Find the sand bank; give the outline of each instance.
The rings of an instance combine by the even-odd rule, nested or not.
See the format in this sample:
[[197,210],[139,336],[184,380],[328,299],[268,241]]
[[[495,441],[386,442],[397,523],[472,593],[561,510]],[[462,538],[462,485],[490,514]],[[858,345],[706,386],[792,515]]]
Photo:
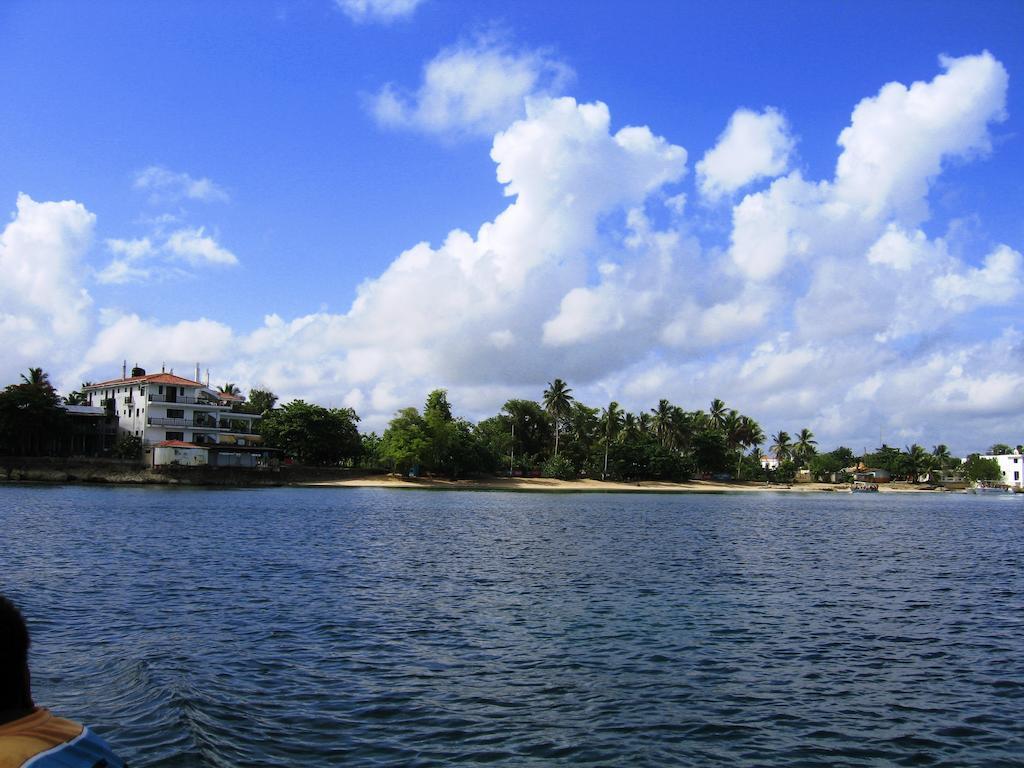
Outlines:
[[[545,478],[489,478],[483,479],[451,480],[436,478],[409,478],[396,475],[376,475],[295,483],[303,486],[446,490],[492,490],[532,492],[627,492],[656,493],[719,493],[736,492],[745,493],[768,492],[798,493],[817,492],[847,492],[848,486],[823,483],[777,484],[766,485],[762,482],[726,482],[697,480],[681,483],[652,481],[624,482],[585,479],[569,481]],[[899,483],[880,486],[880,493],[929,491],[930,487]]]

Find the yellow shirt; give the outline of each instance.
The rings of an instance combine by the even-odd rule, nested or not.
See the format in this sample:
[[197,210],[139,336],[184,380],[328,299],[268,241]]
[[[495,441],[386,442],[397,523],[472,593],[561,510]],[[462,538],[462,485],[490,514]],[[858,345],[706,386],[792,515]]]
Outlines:
[[26,765],[42,768],[52,765],[93,767],[98,765],[113,768],[124,764],[109,749],[107,745],[81,724],[55,716],[46,708],[38,708],[32,713],[19,719],[0,725],[0,768],[21,768]]

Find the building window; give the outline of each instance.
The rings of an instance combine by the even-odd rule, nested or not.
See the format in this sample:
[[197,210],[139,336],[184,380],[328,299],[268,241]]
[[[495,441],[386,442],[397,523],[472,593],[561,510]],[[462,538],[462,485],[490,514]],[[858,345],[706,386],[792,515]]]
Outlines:
[[1020,473],[1019,471],[1015,471],[1014,474],[1014,480],[1017,481],[1020,479]]
[[167,409],[167,418],[184,418],[184,409]]
[[159,385],[158,388],[158,394],[164,394],[164,387],[161,385]]
[[183,387],[182,387],[180,388],[179,389],[179,395],[183,396],[185,395],[185,391]]
[[173,440],[184,441],[184,432],[180,431],[166,431],[166,440]]

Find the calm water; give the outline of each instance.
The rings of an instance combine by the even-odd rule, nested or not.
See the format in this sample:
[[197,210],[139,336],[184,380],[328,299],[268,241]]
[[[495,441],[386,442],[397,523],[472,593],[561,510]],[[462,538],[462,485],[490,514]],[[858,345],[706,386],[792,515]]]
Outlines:
[[94,488],[0,487],[0,588],[22,605],[31,622],[36,699],[93,726],[137,766],[400,765],[459,763],[602,765],[1021,765],[1024,761],[1024,497],[849,495],[548,495],[292,489],[222,491]]

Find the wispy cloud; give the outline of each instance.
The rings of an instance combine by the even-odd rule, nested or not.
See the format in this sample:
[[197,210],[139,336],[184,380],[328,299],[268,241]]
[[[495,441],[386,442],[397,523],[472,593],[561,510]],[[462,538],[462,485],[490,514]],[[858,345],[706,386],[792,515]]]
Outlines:
[[159,165],[152,165],[136,173],[132,186],[137,190],[148,192],[151,202],[158,203],[175,202],[186,199],[207,202],[227,202],[229,198],[228,192],[208,178],[195,178],[184,172],[176,172]]
[[213,265],[232,266],[238,263],[237,257],[231,252],[219,245],[214,238],[205,234],[204,229],[200,227],[195,229],[181,229],[171,234],[164,246],[165,250],[169,253],[184,260],[193,265]]
[[335,0],[335,5],[354,21],[358,23],[367,23],[371,22],[388,23],[410,17],[425,0]]
[[111,285],[146,282],[165,278],[171,274],[188,274],[175,263],[184,262],[192,267],[217,266],[235,266],[239,263],[236,256],[217,242],[215,238],[206,234],[203,227],[178,229],[166,236],[161,236],[159,230],[154,230],[153,239],[149,237],[133,239],[107,239],[104,244],[113,257],[96,275],[97,282]]

